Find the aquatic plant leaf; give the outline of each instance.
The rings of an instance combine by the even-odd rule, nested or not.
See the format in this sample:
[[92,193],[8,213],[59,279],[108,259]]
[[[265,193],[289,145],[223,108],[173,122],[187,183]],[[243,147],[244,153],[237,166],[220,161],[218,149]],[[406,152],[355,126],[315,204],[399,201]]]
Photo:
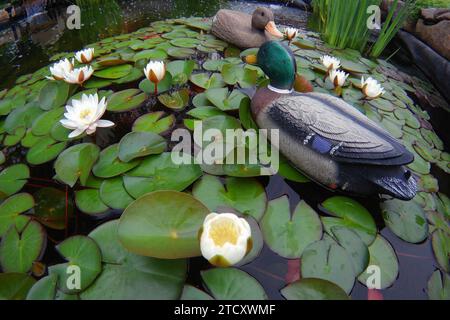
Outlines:
[[177,60],[169,63],[168,63],[166,67],[168,72],[172,75],[173,83],[182,84],[186,83],[196,66],[196,62],[193,60]]
[[438,229],[438,230],[434,231],[432,235],[432,246],[434,255],[440,267],[446,272],[450,272],[449,260],[450,252],[450,238],[448,234],[444,231]]
[[240,87],[244,88],[253,87],[256,83],[258,76],[258,71],[245,67],[244,68],[240,65],[230,64],[224,64],[221,70],[221,73],[225,82],[230,85],[234,85],[239,84]]
[[21,190],[26,183],[30,176],[30,171],[27,165],[23,164],[16,164],[8,167],[4,169],[0,172],[0,199],[2,199],[12,195]]
[[88,235],[97,243],[100,249],[103,263],[103,269],[95,281],[91,286],[81,293],[81,298],[85,300],[122,300],[140,300],[145,299],[154,300],[165,299],[169,300],[178,299],[181,294],[185,280],[187,268],[186,260],[181,259],[175,260],[164,260],[136,255],[126,250],[119,241],[118,234],[119,219],[103,223]]
[[20,107],[16,107],[6,118],[4,124],[4,129],[8,134],[12,135],[17,134],[16,131],[24,127],[30,128],[32,124],[35,119],[45,111],[40,108],[38,104],[33,102]]
[[195,48],[201,42],[197,39],[193,38],[177,38],[170,41],[170,43],[174,46],[184,48]]
[[113,81],[116,84],[123,84],[133,82],[142,79],[144,76],[143,70],[134,67],[129,74],[121,78],[117,79]]
[[30,194],[26,193],[20,193],[12,196],[3,201],[0,205],[0,237],[2,237],[9,228],[16,223],[17,218],[23,213],[29,210],[34,207],[35,203],[33,198]]
[[270,201],[265,214],[261,221],[261,227],[265,241],[272,251],[285,258],[290,259],[300,258],[305,248],[312,243],[321,239],[322,235],[322,225],[319,217],[315,211],[302,200],[295,209],[292,215],[289,204],[289,200],[287,196]]
[[385,201],[380,205],[384,221],[390,230],[400,238],[405,241],[412,243],[419,243],[426,239],[428,235],[428,226],[424,210],[419,205],[412,201],[403,201],[394,199]]
[[58,157],[54,165],[56,173],[61,181],[72,187],[74,186],[76,182],[80,179],[81,184],[85,185],[94,164],[98,159],[100,152],[99,147],[91,143],[82,143],[73,146],[63,151]]
[[176,120],[174,115],[172,114],[165,116],[165,112],[159,111],[157,112],[149,113],[142,116],[137,119],[134,123],[132,129],[133,132],[152,132],[158,134],[162,134],[170,130],[173,126]]
[[351,198],[340,196],[335,196],[328,199],[322,203],[322,206],[327,212],[335,217],[322,217],[321,219],[326,231],[330,234],[331,228],[334,226],[341,226],[346,227],[356,232],[366,245],[370,245],[375,239],[377,232],[376,226],[372,216],[363,206]]
[[167,54],[172,57],[174,58],[181,59],[188,58],[194,55],[196,51],[190,48],[178,47],[172,47],[167,49]]
[[65,148],[68,143],[57,141],[52,138],[48,136],[48,137],[42,139],[37,142],[32,148],[28,150],[26,157],[27,163],[34,165],[38,165],[43,164],[49,162],[57,157]]
[[199,107],[213,106],[213,104],[207,99],[205,91],[196,95],[195,96],[192,101],[193,105],[198,108]]
[[13,108],[14,106],[12,99],[2,99],[4,100],[0,100],[0,116],[4,116],[9,114]]
[[304,278],[300,280],[288,285],[281,290],[281,294],[288,300],[349,300],[350,298],[342,288],[332,282],[323,279],[309,278]]
[[[369,263],[369,267],[376,266],[380,268],[381,276],[381,289],[385,289],[389,287],[394,283],[397,278],[399,270],[398,259],[392,247],[387,240],[382,237],[381,235],[377,235],[376,239],[369,247],[370,258]],[[359,275],[358,280],[364,285],[366,285],[368,279],[374,272],[365,271]]]
[[54,124],[60,120],[65,112],[65,108],[61,107],[62,108],[55,108],[42,114],[34,120],[31,130],[32,134],[39,136],[43,136],[49,134]]
[[23,273],[0,273],[0,300],[24,300],[26,297],[28,292],[37,280],[27,274]]
[[143,196],[138,199],[127,207],[120,219],[118,230],[118,235],[121,242],[126,249],[135,254],[164,259],[173,259],[195,257],[201,255],[198,237],[198,233],[209,210],[199,201],[187,194],[173,191],[157,191]]
[[138,89],[125,89],[127,90],[120,91],[113,94],[108,98],[107,103],[107,110],[114,112],[122,112],[131,110],[137,108],[144,103],[147,98],[147,95]]
[[83,84],[84,88],[89,89],[95,89],[107,87],[113,84],[112,80],[108,79],[104,79],[93,77],[91,78]]
[[247,96],[238,90],[234,90],[230,93],[227,88],[215,88],[213,89],[209,89],[205,92],[206,98],[218,108],[223,111],[227,111],[238,110],[243,100],[248,98]]
[[450,277],[447,273],[443,273],[437,269],[432,275],[428,281],[427,286],[427,293],[430,300],[450,300]]
[[54,300],[56,295],[57,284],[58,278],[56,274],[52,274],[42,278],[34,284],[28,292],[26,299],[29,300]]
[[301,260],[301,273],[303,278],[318,278],[333,282],[344,290],[348,294],[350,293],[354,285],[356,274],[352,262],[348,253],[345,249],[329,238],[324,238],[324,239],[311,244],[303,252]]
[[172,153],[166,152],[159,155],[152,155],[143,160],[141,164],[133,170],[127,173],[124,177],[124,185],[129,194],[136,198],[150,192],[161,190],[166,190],[183,191],[201,176],[202,172],[199,165],[193,163],[194,161],[190,155],[183,155],[189,158],[189,164],[176,164],[172,159]]
[[39,105],[41,109],[45,110],[49,110],[55,108],[60,107],[64,105],[68,98],[69,94],[70,85],[62,81],[48,81],[46,85],[40,90],[39,97]]
[[192,194],[201,201],[212,211],[216,211],[218,207],[230,207],[245,215],[249,215],[259,221],[263,216],[266,209],[267,201],[267,197],[264,188],[256,179],[250,178],[241,178],[229,177],[225,178],[225,185],[222,184],[221,180],[217,177],[205,175],[193,186]]
[[225,86],[225,82],[223,80],[222,76],[218,73],[213,73],[210,77],[208,73],[198,73],[190,76],[190,81],[197,86],[204,89],[217,88],[221,88]]
[[210,270],[202,271],[201,274],[202,278],[207,289],[214,298],[218,300],[266,300],[267,296],[264,289],[258,281],[244,271],[234,268],[215,268]]
[[[157,87],[158,91],[157,89],[158,94],[163,93],[167,91],[171,88],[172,84],[172,77],[170,73],[166,73],[165,77],[162,81],[158,83]],[[146,93],[150,95],[154,95],[155,89],[155,85],[147,79],[143,79],[139,84],[139,89]]]
[[100,191],[97,189],[85,189],[83,190],[79,190],[75,192],[75,202],[78,209],[87,214],[92,215],[96,215],[101,214],[108,210],[109,208],[102,200],[100,196]]
[[15,227],[13,224],[4,235],[3,233],[1,244],[0,242],[0,262],[3,272],[11,272],[26,273],[32,268],[33,262],[39,259],[46,243],[46,234],[44,229],[38,222],[31,220],[26,221],[20,220],[16,220]]
[[188,106],[189,102],[189,90],[185,88],[175,92],[168,94],[170,93],[163,94],[158,96],[158,100],[165,106],[170,109],[177,111],[183,110],[184,108]]
[[[42,224],[52,229],[61,230],[65,230],[66,213],[69,219],[73,214],[73,202],[68,198],[66,204],[66,192],[53,188],[42,188],[35,192],[33,195],[36,204],[34,208],[33,217]],[[67,207],[67,213],[65,212]]]
[[213,300],[213,299],[210,295],[199,289],[193,286],[187,284],[183,287],[183,291],[180,300],[194,300],[198,301],[203,300]]
[[197,107],[192,109],[187,112],[187,115],[200,120],[204,120],[211,117],[218,116],[226,116],[226,113],[220,110],[215,107],[203,106],[205,107]]
[[93,167],[93,171],[94,175],[100,178],[111,178],[117,176],[126,172],[134,168],[139,165],[140,161],[139,159],[134,160],[129,162],[124,162],[119,159],[119,144],[115,144],[108,147],[101,151],[99,159]]
[[134,200],[126,191],[124,186],[122,177],[115,177],[115,178],[104,180],[100,188],[100,197],[103,203],[109,207],[115,209],[125,209],[130,203],[134,201]]
[[160,136],[154,133],[150,132],[130,132],[124,136],[121,140],[119,144],[118,158],[124,162],[130,162],[131,160],[153,154],[160,154],[166,149],[167,145],[166,140]]
[[118,65],[99,70],[94,72],[94,76],[98,78],[107,79],[117,79],[122,78],[126,76],[132,71],[133,68],[134,67],[128,64],[123,64],[125,65]]
[[[77,236],[73,236],[66,239],[55,247],[59,254],[69,262],[65,263],[59,264],[49,267],[49,275],[56,274],[58,277],[58,289],[67,294],[72,294],[80,292],[86,289],[92,283],[102,270],[101,259],[101,253],[99,248],[95,241],[88,237],[79,235]],[[74,266],[74,265],[78,267],[81,275],[80,280],[80,289],[67,288],[68,279],[73,274],[67,271],[69,266]]]
[[158,49],[152,49],[148,50],[145,50],[141,51],[134,55],[133,60],[135,62],[141,60],[141,59],[146,60],[164,60],[168,58],[167,54],[164,50]]

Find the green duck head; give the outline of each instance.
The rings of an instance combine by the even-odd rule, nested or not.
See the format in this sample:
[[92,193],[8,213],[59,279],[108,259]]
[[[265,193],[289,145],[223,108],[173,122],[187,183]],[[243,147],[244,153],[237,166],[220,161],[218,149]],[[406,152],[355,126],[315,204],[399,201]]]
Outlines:
[[297,67],[295,58],[292,52],[287,45],[278,41],[269,41],[264,43],[259,50],[257,57],[257,64],[264,72],[270,80],[270,84],[269,89],[283,93],[287,91],[291,91],[293,89],[295,80]]

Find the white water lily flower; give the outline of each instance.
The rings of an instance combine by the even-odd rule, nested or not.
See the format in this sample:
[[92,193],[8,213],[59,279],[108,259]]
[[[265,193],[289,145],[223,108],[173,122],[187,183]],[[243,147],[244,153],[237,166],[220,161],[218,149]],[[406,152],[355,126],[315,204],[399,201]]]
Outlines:
[[366,97],[366,98],[371,99],[375,99],[379,97],[383,94],[385,93],[385,91],[378,81],[370,77],[366,80],[365,80],[363,76],[361,82],[362,87],[362,91]]
[[321,62],[329,71],[331,70],[335,70],[340,68],[341,64],[340,60],[336,58],[331,56],[326,55],[320,58]]
[[74,62],[73,59],[70,62],[67,58],[63,60],[61,60],[50,67],[50,71],[52,75],[51,77],[47,77],[47,79],[54,80],[63,80],[66,74],[67,73],[72,71]]
[[91,77],[94,72],[93,68],[90,66],[84,66],[86,67],[78,68],[74,69],[69,72],[66,72],[64,77],[64,81],[71,84],[77,84],[81,85]]
[[209,261],[213,265],[225,267],[236,264],[244,258],[251,248],[251,230],[250,226],[246,220],[232,213],[225,213],[219,214],[215,213],[211,213],[204,219],[203,228],[200,239],[200,246],[203,257]]
[[336,87],[342,87],[349,76],[350,75],[344,72],[345,71],[337,70],[331,70],[330,73],[329,77],[331,81],[334,85]]
[[94,50],[93,48],[90,48],[86,49],[76,52],[75,57],[76,58],[78,62],[85,64],[89,63],[93,60],[94,56]]
[[155,92],[154,90],[155,96],[158,92],[158,83],[164,79],[166,72],[166,68],[164,62],[158,61],[150,61],[144,69],[144,73],[147,78],[150,82],[154,83],[155,87]]
[[81,100],[72,99],[72,106],[68,105],[66,107],[66,112],[64,115],[65,119],[60,120],[61,124],[66,128],[73,130],[69,135],[69,138],[73,138],[81,135],[85,132],[90,135],[94,133],[98,127],[110,127],[114,125],[114,123],[108,120],[100,120],[106,110],[107,103],[105,96],[100,102],[97,94],[91,95],[82,94]]
[[289,27],[284,29],[284,35],[287,40],[291,41],[296,37],[298,33],[298,29],[294,28],[289,28]]

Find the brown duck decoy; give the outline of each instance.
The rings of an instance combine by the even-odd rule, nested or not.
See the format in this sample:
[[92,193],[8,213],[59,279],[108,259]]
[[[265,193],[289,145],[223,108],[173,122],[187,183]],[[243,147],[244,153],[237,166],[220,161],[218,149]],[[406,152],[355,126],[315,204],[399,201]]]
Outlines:
[[242,49],[253,48],[257,48],[267,41],[272,40],[275,38],[282,38],[283,34],[278,30],[274,21],[274,16],[272,11],[263,7],[259,7],[254,11],[253,15],[246,14],[241,12],[225,9],[219,10],[213,20],[212,29],[212,33],[217,37]]

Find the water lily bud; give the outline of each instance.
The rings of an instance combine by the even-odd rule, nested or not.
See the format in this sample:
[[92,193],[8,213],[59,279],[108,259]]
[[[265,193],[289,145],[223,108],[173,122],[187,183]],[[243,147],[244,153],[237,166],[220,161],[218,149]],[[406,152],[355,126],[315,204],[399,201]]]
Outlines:
[[292,41],[296,37],[298,33],[298,29],[294,28],[285,28],[284,31],[284,36],[288,41]]
[[82,94],[81,100],[72,99],[72,105],[66,105],[66,112],[63,119],[59,122],[66,128],[73,130],[68,137],[73,138],[80,136],[85,132],[88,134],[92,134],[96,131],[97,127],[110,127],[114,125],[114,123],[108,120],[100,120],[106,110],[107,105],[105,96],[100,102],[97,93],[93,95]]
[[363,76],[361,81],[362,87],[362,91],[366,97],[366,98],[371,99],[375,99],[379,97],[383,94],[385,93],[385,91],[378,81],[370,77],[366,80],[365,80]]
[[217,266],[226,267],[234,265],[241,261],[251,249],[251,230],[250,226],[246,220],[232,213],[224,213],[220,214],[214,213],[210,213],[205,219],[202,232],[200,238],[200,244],[202,255],[206,259],[212,264]]
[[64,81],[71,84],[77,84],[81,85],[91,77],[94,72],[93,68],[89,66],[85,66],[85,67],[74,69],[69,72],[66,72],[64,76]]
[[156,84],[163,80],[165,76],[166,72],[166,70],[164,62],[158,61],[150,61],[144,69],[144,72],[146,76],[149,81]]
[[63,80],[66,74],[67,73],[72,71],[73,69],[73,65],[74,61],[70,62],[67,58],[63,60],[61,60],[50,67],[50,71],[52,75],[51,77],[47,77],[47,79],[54,80]]
[[76,58],[78,62],[85,64],[89,63],[93,60],[94,56],[94,50],[93,48],[90,48],[76,52],[75,57]]
[[340,60],[336,58],[331,56],[326,55],[320,58],[321,62],[329,71],[339,69],[341,65],[341,64]]
[[339,70],[331,70],[330,73],[329,77],[331,81],[334,85],[336,87],[342,87],[345,83],[349,75],[343,71]]

